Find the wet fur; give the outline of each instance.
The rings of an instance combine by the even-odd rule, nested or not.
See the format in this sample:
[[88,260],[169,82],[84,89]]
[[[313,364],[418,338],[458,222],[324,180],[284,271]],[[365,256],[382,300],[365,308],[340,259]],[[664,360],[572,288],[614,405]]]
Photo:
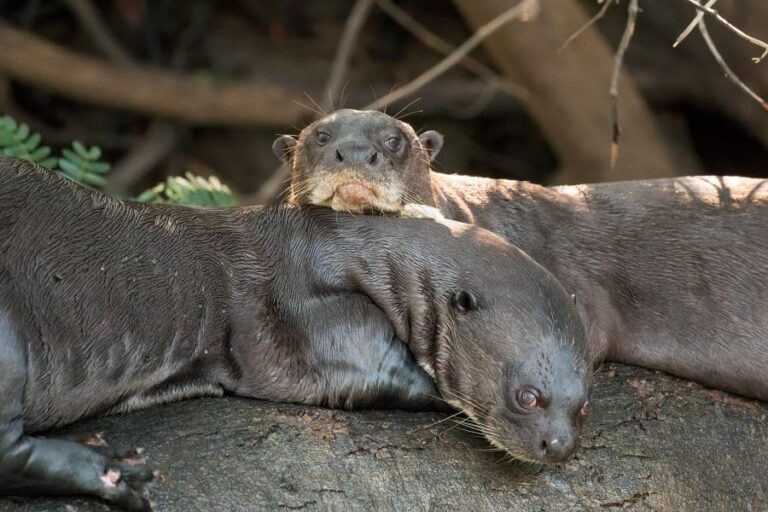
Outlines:
[[[0,493],[91,494],[131,510],[149,510],[147,499],[125,482],[111,483],[116,473],[110,461],[86,446],[65,440],[49,440],[30,435],[100,412],[127,410],[194,396],[229,394],[339,407],[396,407],[422,410],[443,408],[438,392],[478,418],[504,406],[507,365],[536,380],[537,374],[514,365],[526,353],[557,354],[563,371],[541,384],[547,392],[567,399],[570,409],[584,402],[590,383],[584,329],[570,299],[558,281],[528,257],[488,231],[455,223],[340,215],[324,208],[204,209],[123,202],[92,192],[48,171],[6,157],[0,160]],[[536,429],[524,431],[507,424],[492,433],[494,442],[520,451],[520,458],[535,458],[533,448],[550,427],[577,434],[578,426],[554,416]],[[472,289],[483,303],[476,314],[457,316],[451,302],[457,289]],[[482,370],[497,377],[480,383],[471,373]],[[419,365],[434,369],[436,385]],[[517,292],[510,294],[507,283],[515,281]]]
[[437,200],[446,217],[473,223],[496,232],[525,251],[555,275],[576,297],[597,349],[596,357],[654,368],[735,393],[768,400],[768,260],[768,181],[735,177],[702,176],[547,188],[529,183],[431,173]]

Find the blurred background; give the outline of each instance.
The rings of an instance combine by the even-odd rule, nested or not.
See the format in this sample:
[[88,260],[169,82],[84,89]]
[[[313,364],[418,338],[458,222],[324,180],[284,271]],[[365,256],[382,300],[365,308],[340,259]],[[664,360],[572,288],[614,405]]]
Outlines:
[[[518,4],[518,0],[274,0],[111,0],[0,0],[0,112],[26,124],[57,152],[75,140],[100,147],[112,167],[107,191],[128,198],[169,176],[189,171],[200,176],[216,175],[233,189],[243,203],[262,203],[278,196],[284,180],[270,146],[277,134],[296,133],[322,111],[338,107],[362,108],[398,89],[432,68],[474,34],[481,26]],[[622,133],[614,166],[610,165],[613,122],[609,93],[617,49],[626,25],[630,0],[610,1],[604,16],[564,48],[567,39],[605,6],[593,0],[527,0],[525,9],[439,76],[385,107],[389,113],[399,113],[418,130],[435,129],[445,134],[446,144],[435,165],[438,171],[561,184],[709,173],[768,177],[768,110],[727,79],[697,29],[675,48],[671,45],[697,13],[689,0],[641,0],[634,35],[624,57],[617,108]],[[708,16],[708,31],[727,64],[759,97],[768,97],[768,60],[752,62],[763,51]],[[768,41],[768,3],[764,0],[721,0],[715,5],[724,18],[751,36]]]

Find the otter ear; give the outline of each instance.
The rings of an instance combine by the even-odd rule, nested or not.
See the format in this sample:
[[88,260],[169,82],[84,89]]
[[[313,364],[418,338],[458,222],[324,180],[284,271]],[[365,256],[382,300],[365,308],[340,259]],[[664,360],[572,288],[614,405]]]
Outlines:
[[434,159],[440,151],[443,145],[444,139],[442,135],[438,132],[433,130],[430,130],[423,133],[418,137],[422,145],[427,151],[430,161]]
[[297,143],[296,139],[287,135],[282,135],[275,140],[272,147],[273,151],[277,158],[283,162],[288,163],[290,160],[290,153]]

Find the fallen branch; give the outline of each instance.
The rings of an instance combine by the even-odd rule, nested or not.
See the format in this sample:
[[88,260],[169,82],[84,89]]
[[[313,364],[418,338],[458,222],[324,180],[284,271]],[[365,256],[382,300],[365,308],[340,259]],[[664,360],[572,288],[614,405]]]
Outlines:
[[588,29],[598,21],[604,17],[608,9],[614,0],[598,0],[598,2],[603,4],[599,11],[570,36],[569,36],[558,50],[558,52],[561,52]]
[[303,110],[293,103],[294,93],[277,86],[235,85],[223,84],[199,77],[191,77],[138,66],[115,65],[64,49],[46,40],[2,23],[0,27],[0,46],[6,49],[0,53],[0,71],[19,81],[91,104],[140,112],[152,116],[176,119],[196,124],[267,126],[284,126],[288,124],[301,124],[305,118]]
[[535,6],[537,0],[521,0],[518,4],[508,9],[481,27],[468,39],[453,52],[438,63],[407,84],[391,92],[383,97],[364,107],[364,109],[377,110],[388,104],[403,98],[412,94],[444,73],[459,62],[466,55],[474,49],[497,30]]
[[761,105],[763,109],[768,110],[768,102],[761,97],[745,84],[738,77],[727,64],[714,43],[710,36],[703,17],[698,20],[698,28],[710,51],[724,72],[725,76]]
[[[673,44],[673,48],[676,48],[693,30],[697,26],[699,22],[704,16],[705,12],[699,10],[694,18],[678,37]],[[705,7],[709,8],[713,6],[718,0],[709,0]]]
[[611,101],[612,115],[613,121],[611,150],[610,157],[610,165],[612,169],[615,167],[619,152],[619,141],[621,130],[618,114],[618,106],[619,92],[618,87],[620,74],[624,56],[634,34],[637,16],[639,11],[638,0],[630,0],[628,8],[628,14],[624,32],[614,58],[614,66],[609,93]]
[[[715,11],[711,9],[717,0],[710,0],[704,5],[697,4],[700,8],[691,23],[686,27],[673,44],[673,47],[677,47],[690,33],[693,29],[697,27],[714,58],[723,71],[725,75],[729,79],[740,88],[749,96],[759,103],[764,109],[768,110],[768,103],[741,80],[732,70],[727,64],[717,48],[709,33],[705,23],[704,16],[709,13],[716,17],[720,17]],[[721,22],[725,22],[729,28],[759,46],[767,48],[761,57],[753,58],[754,62],[759,63],[768,53],[768,45],[759,40],[745,34],[728,23],[722,18]]]
[[768,43],[747,34],[733,25],[724,18],[715,10],[710,7],[701,4],[696,0],[684,0],[692,5],[698,10],[711,16],[730,30],[742,38],[765,51],[760,56],[752,59],[754,63],[760,63],[768,54]]
[[[387,14],[390,18],[429,48],[444,55],[449,55],[455,51],[456,47],[427,29],[427,28],[391,0],[377,0],[378,7]],[[514,97],[524,100],[530,95],[526,89],[501,77],[486,65],[466,54],[458,63],[458,65],[486,80],[494,87],[502,90]]]

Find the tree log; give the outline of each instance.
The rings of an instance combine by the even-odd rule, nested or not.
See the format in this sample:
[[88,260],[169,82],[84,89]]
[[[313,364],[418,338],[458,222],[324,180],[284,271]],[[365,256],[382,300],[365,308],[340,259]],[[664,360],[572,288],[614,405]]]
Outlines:
[[305,109],[295,103],[296,94],[281,87],[266,85],[240,85],[221,83],[200,77],[186,76],[140,66],[112,64],[104,60],[88,57],[60,47],[35,35],[14,28],[7,24],[0,24],[0,47],[5,48],[0,54],[0,72],[24,83],[67,96],[90,104],[127,109],[160,117],[172,118],[195,124],[257,125],[278,126],[301,122],[307,115]]
[[[166,118],[193,124],[263,127],[277,127],[302,126],[315,117],[315,113],[297,102],[307,102],[303,91],[321,90],[321,83],[300,86],[262,85],[234,85],[137,65],[121,65],[83,55],[60,47],[35,35],[0,23],[0,44],[7,50],[0,53],[0,73],[27,84],[90,104],[139,112],[154,117]],[[423,88],[423,97],[413,109],[419,108],[434,111],[446,111],[461,117],[477,98],[488,94],[490,85],[483,79],[444,79]],[[371,101],[371,89],[383,91],[390,89],[390,83],[372,82],[361,88],[347,91],[347,105],[359,108]],[[505,112],[519,108],[517,101],[506,94],[496,94],[484,107],[488,109],[499,109]],[[408,99],[392,105],[393,109],[412,100]]]
[[[105,431],[107,438],[124,447],[144,446],[151,465],[163,475],[151,492],[158,511],[351,510],[459,510],[516,511],[551,510],[765,510],[768,505],[768,405],[714,391],[655,372],[611,364],[601,374],[594,398],[595,408],[584,429],[576,458],[560,469],[503,461],[501,455],[487,450],[487,443],[445,422],[434,425],[443,415],[394,411],[345,412],[232,398],[192,400],[123,415],[99,418],[77,425],[77,432]],[[0,498],[0,510],[5,512],[104,511],[102,504],[83,499],[41,498]]]
[[[552,184],[594,182],[663,177],[695,173],[696,169],[684,169],[680,164],[683,160],[665,140],[645,102],[638,92],[630,76],[624,71],[620,83],[619,116],[622,129],[619,160],[615,169],[610,167],[610,149],[612,134],[612,118],[608,93],[613,69],[613,51],[594,27],[587,30],[563,52],[557,52],[567,38],[589,20],[588,13],[577,0],[563,0],[557,3],[543,2],[537,16],[532,21],[511,23],[486,40],[485,47],[502,72],[510,79],[530,90],[530,111],[560,158],[561,169]],[[472,27],[477,28],[510,7],[507,0],[456,0],[457,4]]]

